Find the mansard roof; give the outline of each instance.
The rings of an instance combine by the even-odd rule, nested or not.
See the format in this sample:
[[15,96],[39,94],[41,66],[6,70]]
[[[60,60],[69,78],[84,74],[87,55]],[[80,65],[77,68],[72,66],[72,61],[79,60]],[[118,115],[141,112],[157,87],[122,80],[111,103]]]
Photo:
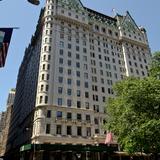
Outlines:
[[116,25],[117,19],[106,15],[98,12],[94,10],[90,9],[86,7],[83,8],[88,12],[88,16],[92,19],[94,19],[103,23],[105,23],[111,25]]

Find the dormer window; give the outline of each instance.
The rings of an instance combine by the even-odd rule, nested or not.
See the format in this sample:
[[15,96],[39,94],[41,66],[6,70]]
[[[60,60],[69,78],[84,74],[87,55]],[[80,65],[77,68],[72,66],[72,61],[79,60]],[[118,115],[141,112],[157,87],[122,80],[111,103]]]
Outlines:
[[98,32],[99,30],[99,26],[97,25],[95,25],[95,28]]

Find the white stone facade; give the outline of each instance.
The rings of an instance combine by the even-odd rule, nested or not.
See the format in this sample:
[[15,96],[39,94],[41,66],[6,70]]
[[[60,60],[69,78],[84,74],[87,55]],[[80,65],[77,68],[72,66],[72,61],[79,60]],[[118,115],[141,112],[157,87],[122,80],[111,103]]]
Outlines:
[[35,112],[32,139],[32,143],[49,143],[53,144],[58,143],[65,144],[69,143],[76,144],[86,144],[103,143],[105,135],[103,128],[103,122],[105,118],[104,108],[107,98],[114,95],[112,88],[113,84],[127,76],[144,77],[148,75],[147,71],[151,56],[145,29],[138,27],[128,12],[123,16],[118,15],[113,18],[94,11],[85,7],[77,0],[47,0],[43,19],[44,21],[40,59],[36,101],[36,108]]

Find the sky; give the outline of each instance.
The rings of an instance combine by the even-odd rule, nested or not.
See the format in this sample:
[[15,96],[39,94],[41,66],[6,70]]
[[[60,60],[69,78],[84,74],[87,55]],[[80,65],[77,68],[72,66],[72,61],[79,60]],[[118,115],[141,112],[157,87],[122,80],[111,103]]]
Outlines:
[[[27,2],[27,0],[4,0],[0,2],[0,27],[19,27],[19,29],[14,29],[9,49],[5,67],[0,69],[0,111],[4,111],[6,107],[6,103],[8,95],[10,89],[16,87],[16,84],[18,71],[24,55],[24,51],[30,42],[32,34],[34,34],[39,15],[41,8],[45,5],[45,0],[40,0],[41,2],[40,6],[35,6]],[[114,16],[112,9],[115,8],[116,12],[120,14],[125,15],[126,11],[128,10],[138,26],[142,26],[146,28],[148,36],[150,47],[152,53],[160,50],[160,11],[159,13],[160,0],[81,0],[84,6],[105,14],[109,16]]]

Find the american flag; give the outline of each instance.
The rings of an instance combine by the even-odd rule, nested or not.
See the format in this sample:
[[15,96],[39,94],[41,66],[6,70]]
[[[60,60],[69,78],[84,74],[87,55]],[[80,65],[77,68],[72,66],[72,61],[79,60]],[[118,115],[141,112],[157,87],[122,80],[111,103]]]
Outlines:
[[13,28],[0,28],[0,68],[3,67],[4,67],[6,59],[9,46],[12,34]]
[[113,143],[113,134],[110,132],[109,131],[106,135],[105,144],[109,144]]

